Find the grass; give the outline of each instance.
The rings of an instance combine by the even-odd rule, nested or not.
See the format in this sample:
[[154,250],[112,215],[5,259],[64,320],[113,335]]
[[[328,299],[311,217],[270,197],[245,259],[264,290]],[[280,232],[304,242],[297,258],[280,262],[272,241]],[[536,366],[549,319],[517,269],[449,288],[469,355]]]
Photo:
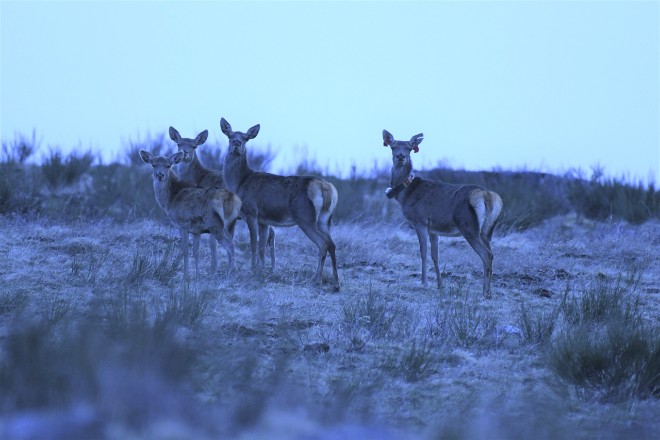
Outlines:
[[[84,218],[109,218],[118,221],[152,218],[165,219],[159,209],[154,207],[149,169],[141,161],[137,153],[142,148],[158,154],[172,154],[175,146],[162,135],[130,142],[122,159],[109,164],[101,164],[91,151],[64,154],[59,147],[50,147],[38,164],[27,164],[39,148],[34,133],[31,139],[21,135],[11,142],[3,142],[0,154],[0,213],[17,212],[68,221]],[[535,172],[471,172],[441,169],[420,170],[419,176],[451,182],[479,184],[497,192],[503,197],[505,208],[499,222],[499,230],[505,232],[521,231],[540,224],[546,219],[573,211],[590,219],[605,220],[625,220],[635,225],[660,217],[660,193],[653,184],[645,185],[612,178],[607,179],[599,174],[590,180],[567,176],[563,177]],[[402,218],[396,203],[388,203],[383,194],[388,178],[388,170],[375,170],[369,175],[359,176],[354,173],[348,180],[326,175],[322,176],[333,182],[341,196],[334,217],[335,221],[364,221],[374,217],[396,221]],[[212,169],[222,169],[222,145],[204,145],[199,151],[200,160]],[[276,155],[270,147],[257,149],[250,150],[250,160],[254,169],[269,170]],[[300,173],[327,174],[316,163],[302,158],[297,170]]]
[[[177,233],[164,220],[154,200],[149,170],[140,165],[96,164],[84,171],[93,178],[92,191],[73,194],[51,192],[41,166],[21,162],[20,148],[9,145],[2,178],[9,182],[0,224],[0,374],[0,438],[425,438],[654,438],[658,431],[658,317],[660,313],[657,260],[658,220],[651,215],[646,222],[631,224],[612,218],[603,223],[587,221],[585,213],[556,215],[573,210],[561,193],[566,183],[547,177],[535,187],[554,200],[547,206],[527,206],[530,195],[519,182],[535,182],[535,173],[487,173],[472,176],[510,198],[508,216],[493,238],[494,263],[493,300],[481,298],[481,262],[463,239],[442,238],[439,246],[445,288],[421,287],[418,239],[401,220],[399,208],[383,200],[380,181],[357,176],[337,184],[347,203],[333,225],[342,289],[339,293],[310,282],[316,266],[316,249],[298,228],[281,228],[277,230],[278,263],[274,272],[256,277],[249,269],[249,242],[245,225],[239,222],[235,240],[237,269],[206,274],[183,283]],[[207,246],[199,247],[202,269],[211,261]],[[456,174],[443,179],[471,180],[470,176]]]

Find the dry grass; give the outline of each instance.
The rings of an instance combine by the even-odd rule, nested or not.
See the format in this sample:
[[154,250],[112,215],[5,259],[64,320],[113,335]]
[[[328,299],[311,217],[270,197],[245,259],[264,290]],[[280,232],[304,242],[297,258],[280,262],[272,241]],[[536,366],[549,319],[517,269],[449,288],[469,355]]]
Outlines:
[[362,438],[383,439],[416,438],[651,438],[660,431],[658,398],[631,395],[625,400],[607,404],[578,391],[548,367],[548,349],[571,324],[559,311],[565,298],[578,299],[599,283],[634,274],[637,308],[645,325],[657,333],[660,317],[660,223],[653,221],[640,225],[594,223],[563,215],[520,233],[493,238],[494,259],[493,300],[481,299],[481,263],[463,239],[441,239],[441,266],[445,279],[445,289],[421,288],[417,239],[404,224],[346,223],[334,226],[342,291],[309,283],[315,271],[317,249],[295,228],[277,230],[277,268],[259,278],[249,272],[249,244],[244,223],[238,225],[236,243],[239,268],[229,273],[223,252],[218,275],[204,272],[210,263],[207,246],[201,246],[203,276],[184,286],[178,260],[176,231],[157,222],[145,221],[117,225],[109,222],[65,224],[0,218],[0,387],[0,438],[38,438],[48,431],[52,438]]

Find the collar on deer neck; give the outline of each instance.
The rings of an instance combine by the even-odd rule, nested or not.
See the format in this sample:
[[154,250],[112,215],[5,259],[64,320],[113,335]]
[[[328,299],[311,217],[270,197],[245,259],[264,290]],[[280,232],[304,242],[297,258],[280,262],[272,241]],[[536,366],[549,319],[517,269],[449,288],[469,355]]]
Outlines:
[[412,184],[412,183],[415,178],[415,174],[411,171],[408,177],[405,179],[398,185],[393,188],[387,188],[385,192],[387,197],[391,199],[397,196]]

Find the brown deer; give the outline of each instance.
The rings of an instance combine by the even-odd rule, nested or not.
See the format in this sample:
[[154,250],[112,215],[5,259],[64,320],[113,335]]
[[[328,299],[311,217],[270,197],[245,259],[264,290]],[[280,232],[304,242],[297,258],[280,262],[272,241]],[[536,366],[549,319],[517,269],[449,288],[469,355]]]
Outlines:
[[189,272],[189,234],[193,234],[193,253],[196,276],[199,276],[198,254],[200,234],[207,233],[213,235],[227,251],[230,267],[233,267],[234,250],[233,241],[234,227],[241,208],[241,200],[237,195],[223,188],[209,188],[205,189],[192,187],[181,180],[171,168],[182,161],[184,153],[178,152],[169,157],[155,156],[151,153],[141,149],[139,153],[142,160],[153,166],[153,183],[156,201],[166,214],[169,219],[179,230],[181,238],[181,246],[184,263],[184,277],[188,280]]
[[[169,136],[177,145],[178,151],[184,154],[182,161],[176,166],[177,174],[182,181],[199,188],[225,188],[222,172],[205,167],[198,158],[196,151],[198,146],[204,144],[208,137],[208,130],[204,130],[193,139],[181,137],[179,132],[173,127],[169,126]],[[268,244],[272,270],[275,266],[274,239],[275,239],[274,230],[269,228]],[[209,236],[209,244],[212,261],[212,272],[216,272],[217,260],[216,242],[214,236]]]
[[483,293],[488,299],[491,295],[491,287],[493,254],[490,243],[495,225],[502,210],[503,204],[499,194],[476,185],[449,184],[438,180],[429,180],[414,176],[410,154],[413,150],[416,154],[423,139],[423,134],[417,134],[408,141],[396,141],[388,131],[383,130],[384,146],[391,148],[393,162],[390,185],[386,192],[388,198],[395,198],[401,206],[404,216],[418,235],[422,265],[422,285],[427,286],[427,239],[431,242],[431,255],[437,277],[438,288],[442,288],[442,279],[438,261],[438,236],[463,236],[482,260],[484,273]]
[[[248,164],[246,143],[257,136],[260,126],[256,124],[245,133],[233,131],[230,124],[222,117],[220,124],[222,132],[227,136],[229,141],[228,150],[224,160],[223,175],[226,186],[240,196],[242,201],[241,217],[247,222],[250,234],[253,270],[260,271],[263,263],[268,227],[273,226],[289,227],[297,225],[319,249],[319,262],[314,280],[322,284],[322,273],[327,253],[331,256],[333,275],[333,285],[336,290],[340,289],[336,261],[336,246],[330,235],[331,220],[338,201],[337,189],[330,183],[314,176],[282,176],[252,170]],[[259,249],[257,254],[257,240]]]

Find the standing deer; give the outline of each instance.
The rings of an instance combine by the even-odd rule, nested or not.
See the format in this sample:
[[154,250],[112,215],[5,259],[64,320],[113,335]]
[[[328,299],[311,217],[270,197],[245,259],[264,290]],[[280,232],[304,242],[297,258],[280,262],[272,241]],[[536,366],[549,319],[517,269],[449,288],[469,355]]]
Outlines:
[[[227,187],[241,197],[242,203],[241,216],[247,222],[250,234],[253,270],[259,271],[263,263],[268,226],[279,226],[288,227],[297,225],[319,249],[319,261],[314,280],[322,284],[322,273],[327,253],[331,256],[333,275],[333,287],[339,291],[339,283],[335,253],[336,247],[330,235],[331,218],[338,201],[337,189],[330,183],[314,176],[281,176],[252,170],[248,164],[246,145],[247,141],[256,137],[260,129],[259,125],[252,126],[246,133],[233,131],[230,124],[222,117],[220,124],[222,132],[228,137],[229,143],[228,150],[224,160],[224,179]],[[260,251],[257,255],[257,240]]]
[[184,153],[178,152],[169,157],[155,156],[151,153],[141,149],[139,153],[142,160],[153,166],[153,183],[156,201],[166,214],[170,220],[179,230],[181,238],[181,246],[184,262],[184,277],[188,280],[189,272],[189,234],[193,234],[193,255],[195,262],[195,274],[199,276],[198,258],[199,254],[199,241],[201,233],[208,233],[214,236],[226,250],[229,258],[229,266],[232,267],[234,254],[233,237],[234,227],[241,208],[241,201],[237,195],[225,189],[219,188],[210,188],[204,189],[192,187],[181,180],[171,168],[183,159]]
[[[182,181],[198,188],[225,188],[222,172],[205,167],[198,158],[196,152],[198,146],[204,144],[208,137],[208,130],[205,130],[198,134],[195,139],[186,138],[182,138],[180,134],[174,127],[169,126],[169,136],[177,145],[178,151],[184,154],[183,158],[177,166],[177,174]],[[212,272],[215,273],[217,265],[216,239],[211,235],[209,238],[209,244],[212,261]],[[271,269],[275,267],[274,240],[274,231],[269,227],[268,246],[270,251]]]
[[427,239],[431,244],[431,255],[437,277],[438,289],[443,285],[438,263],[438,236],[463,236],[482,260],[484,273],[483,292],[486,299],[491,296],[492,263],[493,255],[490,243],[495,226],[503,206],[502,200],[498,194],[476,185],[463,185],[451,184],[436,180],[429,180],[414,176],[410,153],[419,151],[419,145],[423,139],[423,134],[417,134],[408,141],[395,140],[388,131],[383,130],[384,147],[391,146],[393,162],[390,185],[386,192],[388,198],[395,198],[401,206],[403,214],[417,234],[419,242],[422,265],[422,285],[427,286]]

